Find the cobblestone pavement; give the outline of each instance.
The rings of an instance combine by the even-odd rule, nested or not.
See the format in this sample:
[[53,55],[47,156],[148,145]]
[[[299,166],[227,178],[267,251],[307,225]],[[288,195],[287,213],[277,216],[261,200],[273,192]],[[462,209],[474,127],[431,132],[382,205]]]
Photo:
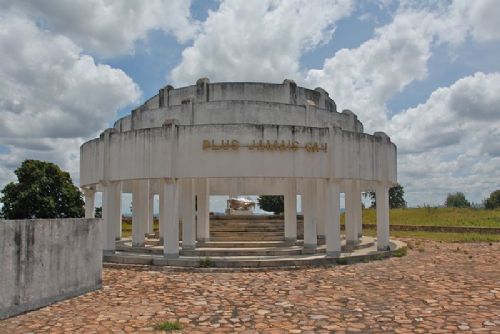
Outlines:
[[113,267],[104,269],[104,290],[91,293],[0,322],[0,333],[49,332],[126,332],[153,331],[154,324],[167,320],[179,320],[183,327],[182,333],[218,333],[333,333],[370,332],[391,333],[500,333],[500,244],[452,244],[410,240],[413,249],[404,257],[345,266],[313,268],[294,270],[272,270],[256,272],[182,272],[154,271],[149,268]]

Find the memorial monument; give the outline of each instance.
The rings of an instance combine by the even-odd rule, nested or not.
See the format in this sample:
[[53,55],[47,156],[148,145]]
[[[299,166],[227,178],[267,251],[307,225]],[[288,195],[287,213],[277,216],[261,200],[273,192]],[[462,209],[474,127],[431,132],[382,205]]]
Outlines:
[[95,191],[101,191],[103,195],[103,250],[109,254],[115,251],[115,240],[121,236],[121,193],[133,193],[132,242],[134,246],[144,246],[146,233],[152,230],[153,195],[159,194],[160,230],[163,241],[163,253],[168,258],[179,257],[179,220],[182,221],[182,250],[193,250],[199,242],[205,242],[210,239],[209,195],[227,195],[231,198],[248,195],[285,195],[284,238],[292,244],[297,240],[297,194],[301,194],[304,219],[303,250],[314,251],[318,244],[318,236],[326,238],[326,256],[339,256],[341,251],[340,194],[345,193],[346,220],[345,237],[347,245],[357,245],[362,234],[362,192],[375,191],[377,202],[377,249],[386,251],[389,246],[389,214],[388,189],[396,183],[396,147],[384,132],[364,133],[362,124],[354,113],[348,110],[338,111],[335,103],[321,87],[313,90],[300,87],[289,79],[280,84],[244,82],[211,83],[204,77],[194,85],[180,88],[165,87],[130,114],[118,120],[113,128],[107,129],[98,137],[81,145],[81,168],[80,181],[85,194],[86,217],[93,217]]

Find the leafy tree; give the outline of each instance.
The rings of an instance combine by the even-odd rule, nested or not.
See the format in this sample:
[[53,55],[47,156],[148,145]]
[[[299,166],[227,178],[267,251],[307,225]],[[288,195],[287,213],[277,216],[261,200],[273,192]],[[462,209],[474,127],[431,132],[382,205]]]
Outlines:
[[445,202],[445,206],[447,207],[451,207],[462,208],[469,207],[471,206],[470,202],[466,200],[464,193],[460,192],[455,192],[457,193],[450,193],[448,194]]
[[95,210],[95,215],[94,213],[95,218],[102,218],[102,207],[96,207]]
[[490,195],[489,198],[485,199],[484,203],[484,207],[487,209],[491,209],[500,208],[500,190],[495,190],[497,191],[493,191]]
[[84,211],[82,194],[77,187],[73,185],[71,178],[69,173],[63,171],[55,164],[48,162],[33,160],[25,160],[20,167],[15,170],[18,179],[18,183],[12,182],[6,185],[1,192],[3,196],[0,199],[3,204],[2,215],[7,219],[53,218],[84,217]]
[[284,212],[284,196],[278,195],[263,195],[258,197],[258,204],[261,209],[268,212],[272,212],[275,214],[279,214]]
[[[404,189],[402,185],[398,184],[395,186],[390,188],[389,191],[389,206],[391,209],[400,208],[405,208],[407,207],[407,203],[404,198]],[[363,196],[370,198],[371,202],[371,208],[376,208],[376,196],[375,192],[368,192],[363,194],[365,195]]]

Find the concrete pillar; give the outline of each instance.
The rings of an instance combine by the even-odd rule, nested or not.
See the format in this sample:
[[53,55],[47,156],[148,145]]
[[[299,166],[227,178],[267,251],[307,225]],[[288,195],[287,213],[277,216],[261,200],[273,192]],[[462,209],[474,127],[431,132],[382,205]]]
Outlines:
[[353,180],[354,186],[354,198],[355,204],[354,202],[355,217],[357,225],[357,231],[358,239],[362,238],[363,233],[362,232],[362,209],[361,188],[361,183],[359,180],[355,180],[354,182]]
[[304,194],[302,203],[304,207],[303,209],[304,217],[304,251],[313,253],[316,249],[317,245],[317,237],[315,216],[314,212],[316,209],[315,201],[316,199],[316,184],[315,180],[304,180]]
[[350,181],[346,181],[345,194],[345,204],[346,208],[345,215],[345,224],[346,244],[349,246],[357,245],[359,243],[358,236],[358,225],[356,221],[356,205],[360,205],[360,201],[356,196],[356,188],[353,181],[348,180]]
[[149,218],[147,222],[147,233],[150,234],[154,234],[154,224],[153,226],[154,220],[154,193],[151,193],[149,197],[149,200],[148,205],[149,203],[148,214]]
[[84,188],[83,191],[85,199],[85,218],[95,218],[95,203],[94,205],[95,199],[95,190],[93,189],[88,189]]
[[316,190],[317,195],[316,196],[316,208],[315,212],[316,222],[317,235],[320,239],[325,237],[325,194],[325,181],[322,179],[318,179],[316,182],[317,189]]
[[237,198],[239,194],[238,191],[238,179],[236,178],[231,178],[230,189],[229,194],[229,198]]
[[206,178],[201,178],[196,180],[197,212],[197,220],[196,218],[197,228],[196,230],[197,234],[197,240],[203,242],[209,241],[210,235],[209,207],[209,180]]
[[180,181],[181,191],[181,198],[182,204],[181,206],[182,210],[181,214],[182,226],[182,248],[186,250],[195,248],[196,227],[195,224],[195,213],[193,181],[192,179],[183,179]]
[[377,246],[378,250],[387,250],[389,246],[389,236],[390,232],[389,227],[389,187],[385,186],[379,183],[376,187],[376,204],[377,226]]
[[340,223],[340,185],[338,181],[334,180],[328,180],[325,185],[325,226],[326,248],[326,252],[327,256],[332,256],[336,257],[340,256],[341,250]]
[[144,246],[145,242],[145,236],[147,229],[147,225],[150,219],[150,215],[149,213],[150,207],[149,203],[150,195],[150,184],[149,180],[134,180],[132,192],[133,196],[132,201],[133,205],[132,212],[132,246]]
[[162,199],[164,196],[162,192],[163,192],[163,188],[160,184],[159,204],[159,221],[158,228],[159,232],[160,242],[163,242],[163,231],[165,231],[165,227],[162,222],[166,222],[165,217],[166,211],[164,207],[162,209],[163,204]]
[[179,256],[179,230],[178,207],[178,182],[174,179],[161,179],[160,206],[160,222],[162,234],[164,250],[164,256],[168,258],[175,258]]
[[114,253],[115,249],[115,241],[117,229],[117,225],[121,230],[121,198],[122,186],[121,182],[107,182],[103,184],[102,203],[102,212],[104,227],[102,232],[103,238],[103,249],[104,253]]
[[297,187],[295,178],[290,178],[285,181],[286,183],[286,192],[284,196],[284,222],[285,240],[290,243],[295,243],[297,239]]

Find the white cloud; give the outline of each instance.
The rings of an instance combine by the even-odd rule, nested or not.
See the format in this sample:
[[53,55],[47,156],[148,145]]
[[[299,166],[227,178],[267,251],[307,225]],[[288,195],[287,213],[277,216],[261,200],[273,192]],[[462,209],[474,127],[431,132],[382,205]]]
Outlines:
[[477,1],[457,0],[452,4],[451,9],[452,15],[456,17],[463,22],[466,23],[467,28],[475,39],[481,42],[492,41],[500,39],[500,7],[497,0],[485,0]]
[[334,56],[326,60],[322,68],[308,71],[305,83],[312,87],[321,86],[330,92],[339,107],[352,109],[364,124],[367,132],[386,130],[399,147],[398,168],[400,181],[406,186],[410,204],[422,204],[423,197],[427,203],[438,204],[443,202],[448,191],[466,191],[476,203],[500,186],[500,137],[500,91],[498,74],[476,74],[458,81],[450,87],[437,89],[426,103],[406,111],[389,120],[386,103],[391,97],[407,88],[412,82],[426,79],[428,74],[428,60],[432,57],[433,47],[447,43],[451,53],[470,36],[480,42],[489,41],[500,38],[498,20],[491,20],[499,9],[489,1],[466,2],[457,1],[451,4],[423,5],[409,2],[402,5],[394,14],[391,22],[375,30],[374,37],[356,48],[339,50]]
[[191,84],[201,77],[208,77],[213,81],[271,81],[280,82],[285,78],[298,77],[300,56],[306,51],[330,40],[337,21],[351,13],[352,5],[350,0],[326,1],[322,0],[316,1],[249,1],[241,0],[239,1],[222,1],[217,12],[210,12],[192,46],[185,49],[182,54],[182,62],[169,74],[175,85]]
[[425,103],[409,109],[393,117],[389,124],[389,133],[393,141],[398,144],[399,153],[399,179],[407,186],[410,193],[416,194],[425,192],[433,195],[427,201],[442,203],[448,192],[461,191],[477,202],[486,197],[491,191],[500,188],[500,106],[500,73],[486,74],[479,72],[461,79],[450,86],[436,89]]
[[103,64],[96,64],[91,56],[86,55],[70,40],[65,37],[42,30],[29,20],[12,15],[0,16],[0,48],[2,52],[2,60],[0,64],[0,118],[0,145],[8,147],[11,152],[0,154],[0,186],[14,175],[4,170],[13,170],[23,159],[32,158],[54,161],[74,172],[78,171],[79,146],[83,138],[92,136],[107,127],[108,123],[115,118],[118,109],[138,100],[141,94],[140,90],[133,80],[122,71]]
[[51,1],[47,0],[33,1],[4,1],[0,0],[0,8],[19,14],[29,16],[40,24],[53,32],[67,36],[87,51],[95,52],[100,55],[107,56],[134,52],[134,44],[137,40],[146,39],[149,31],[157,29],[173,35],[182,43],[194,37],[197,30],[197,23],[190,16],[190,1],[178,0],[150,0],[146,1],[122,0],[113,1],[105,0],[71,0]]

